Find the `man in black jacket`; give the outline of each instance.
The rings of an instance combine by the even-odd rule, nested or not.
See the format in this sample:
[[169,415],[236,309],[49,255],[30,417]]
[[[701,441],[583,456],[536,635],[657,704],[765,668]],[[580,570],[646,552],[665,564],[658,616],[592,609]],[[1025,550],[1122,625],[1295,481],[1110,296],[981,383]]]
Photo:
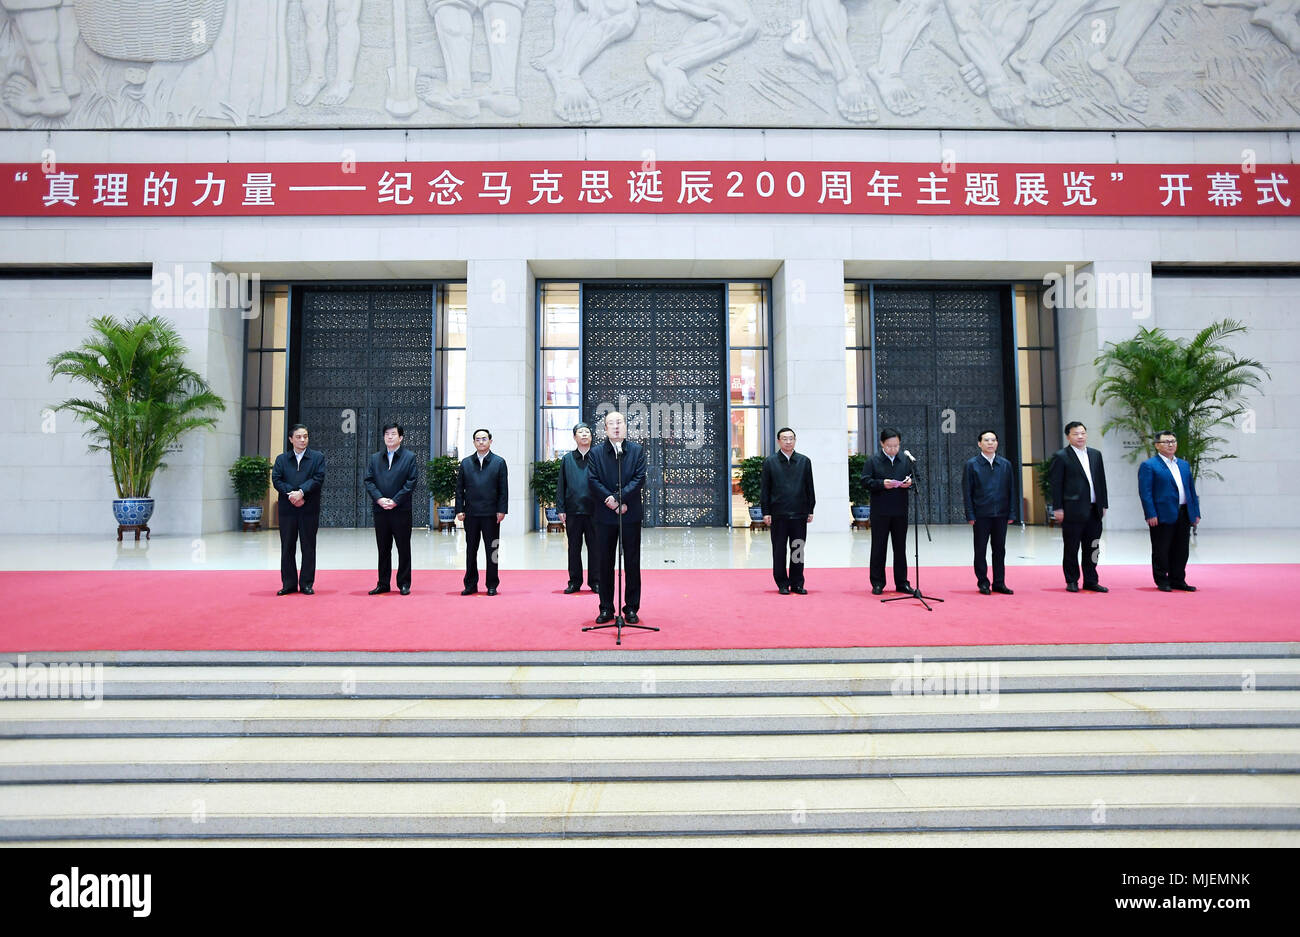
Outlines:
[[1062,566],[1068,592],[1079,592],[1079,555],[1082,551],[1083,590],[1104,593],[1109,589],[1099,584],[1097,566],[1104,515],[1108,505],[1107,488],[1102,453],[1086,446],[1088,430],[1081,422],[1073,421],[1063,428],[1069,444],[1055,454],[1049,468],[1050,495],[1055,520],[1061,524],[1064,548]]
[[[974,538],[974,568],[980,593],[986,595],[996,592],[1009,595],[1015,593],[1005,585],[1005,545],[1008,524],[1015,522],[1013,468],[1010,462],[997,454],[998,438],[994,430],[985,430],[977,437],[980,454],[968,459],[963,470],[963,495],[966,519],[972,525]],[[992,540],[993,578],[990,586],[986,554],[990,540]]]
[[881,451],[870,458],[864,467],[862,478],[871,493],[871,544],[870,577],[873,595],[882,594],[885,583],[885,560],[887,547],[892,544],[893,558],[893,578],[896,591],[911,594],[913,590],[908,580],[906,549],[908,494],[912,485],[912,461],[901,454],[901,438],[897,429],[887,428],[880,432]]
[[598,578],[595,571],[594,532],[593,506],[587,479],[587,469],[593,434],[588,424],[580,422],[572,429],[576,447],[562,458],[557,480],[556,507],[560,520],[565,524],[568,550],[568,581],[564,593],[571,594],[581,590],[583,576],[582,550],[584,539],[586,543],[588,566],[588,586],[593,591],[598,591]]
[[[815,503],[813,475],[810,458],[794,451],[796,435],[792,428],[784,427],[777,432],[779,451],[766,458],[762,466],[760,482],[760,504],[764,519],[771,531],[774,579],[781,595],[806,593],[804,573],[804,554],[808,524],[812,522]],[[789,566],[787,571],[787,551],[789,555]]]
[[[285,595],[301,591],[304,595],[313,595],[316,563],[316,541],[319,524],[320,500],[326,469],[326,459],[320,451],[308,449],[309,431],[305,424],[297,423],[290,428],[291,451],[277,455],[271,474],[272,484],[278,493],[278,514],[281,545],[281,566],[282,586],[276,595]],[[300,574],[296,562],[297,542],[301,543],[302,563]]]
[[397,584],[401,595],[409,595],[411,583],[411,569],[412,494],[418,479],[418,463],[414,453],[402,447],[404,432],[399,424],[391,422],[382,427],[385,449],[370,456],[363,484],[372,501],[378,556],[378,581],[370,596],[390,592],[392,546],[396,543],[398,554]]
[[507,465],[504,459],[490,451],[492,437],[490,431],[481,428],[474,431],[473,437],[476,453],[462,460],[458,474],[456,500],[457,518],[463,522],[466,535],[466,567],[462,596],[468,596],[477,593],[478,579],[477,555],[479,540],[483,540],[486,557],[486,583],[488,596],[495,596],[499,585],[498,554],[501,523],[508,511]]
[[641,498],[646,476],[646,462],[643,446],[626,438],[626,424],[622,413],[612,411],[605,415],[606,441],[593,449],[589,457],[587,476],[594,509],[598,560],[600,564],[597,573],[600,603],[597,625],[614,620],[616,550],[622,537],[626,589],[624,594],[623,617],[627,624],[637,624],[641,596],[640,551],[641,524],[643,516]]

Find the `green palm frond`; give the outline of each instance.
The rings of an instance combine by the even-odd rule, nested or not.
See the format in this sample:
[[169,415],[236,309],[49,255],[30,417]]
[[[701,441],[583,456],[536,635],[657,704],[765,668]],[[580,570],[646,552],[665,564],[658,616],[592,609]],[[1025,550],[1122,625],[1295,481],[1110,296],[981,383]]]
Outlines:
[[96,396],[65,399],[53,409],[69,411],[88,425],[83,436],[89,440],[89,451],[107,451],[118,497],[148,497],[154,475],[167,466],[163,460],[167,448],[190,430],[215,428],[218,412],[224,411],[227,402],[212,392],[202,377],[183,363],[188,350],[173,326],[161,317],[142,315],[127,321],[108,316],[91,319],[92,332],[78,348],[52,356],[48,362],[52,378],[60,375],[90,385]]

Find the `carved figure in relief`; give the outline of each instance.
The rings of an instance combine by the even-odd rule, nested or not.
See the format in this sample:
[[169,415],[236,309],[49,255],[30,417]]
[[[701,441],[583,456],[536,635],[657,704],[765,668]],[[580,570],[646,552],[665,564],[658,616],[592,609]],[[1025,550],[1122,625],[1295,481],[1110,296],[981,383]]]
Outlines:
[[1237,7],[1253,10],[1250,22],[1268,29],[1294,52],[1300,55],[1300,0],[1204,0],[1205,5],[1211,7]]
[[68,114],[72,109],[71,98],[81,93],[81,84],[74,71],[73,50],[78,37],[78,29],[70,7],[63,7],[62,0],[0,0],[0,4],[10,17],[34,80],[21,73],[12,74],[6,79],[2,93],[5,103],[22,116],[59,117]]
[[606,48],[630,35],[639,21],[640,6],[651,2],[665,10],[683,13],[700,21],[689,27],[673,49],[648,55],[644,65],[662,87],[665,109],[683,121],[693,117],[705,100],[700,90],[690,79],[686,71],[716,59],[753,40],[758,33],[758,23],[748,0],[556,0],[553,49],[534,63],[546,73],[555,93],[554,112],[568,122],[593,122],[601,119],[598,103],[581,78],[581,72]]
[[1008,63],[1025,80],[1031,102],[1041,106],[1060,104],[1070,98],[1069,92],[1042,64],[1054,45],[1088,13],[1115,10],[1114,23],[1100,49],[1088,56],[1087,65],[1110,84],[1120,104],[1139,112],[1145,112],[1149,106],[1150,92],[1127,69],[1127,63],[1140,40],[1164,8],[1166,0],[1053,0],[1045,3],[1040,1],[1036,8],[1037,15],[1026,41],[1010,55]]
[[[293,98],[298,105],[309,105],[319,96],[319,103],[329,106],[341,105],[352,92],[360,45],[359,20],[362,0],[300,0],[305,24],[305,40],[308,62],[308,76]],[[333,10],[336,39],[336,56],[335,75],[327,86],[326,59],[329,38],[328,21],[331,6]]]
[[[446,82],[423,75],[417,80],[416,91],[425,102],[463,119],[477,118],[483,104],[499,116],[514,117],[521,113],[522,105],[517,93],[517,65],[526,0],[426,0],[435,25],[438,43],[446,69]],[[483,18],[490,69],[489,89],[484,95],[476,94],[472,86],[471,67],[475,12]]]

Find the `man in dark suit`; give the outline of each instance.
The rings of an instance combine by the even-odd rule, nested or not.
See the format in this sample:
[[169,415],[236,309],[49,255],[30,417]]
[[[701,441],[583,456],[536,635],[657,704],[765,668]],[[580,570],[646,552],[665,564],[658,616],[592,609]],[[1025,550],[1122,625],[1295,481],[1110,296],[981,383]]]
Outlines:
[[1050,495],[1055,520],[1061,524],[1064,544],[1062,568],[1069,592],[1079,592],[1079,556],[1082,551],[1083,590],[1105,593],[1109,590],[1099,583],[1096,561],[1103,529],[1103,520],[1108,504],[1105,470],[1101,453],[1086,446],[1088,429],[1080,422],[1072,421],[1063,428],[1069,444],[1054,454],[1049,470]]
[[[796,434],[790,427],[782,427],[777,434],[779,451],[764,459],[760,477],[760,507],[771,532],[774,578],[780,595],[806,594],[804,571],[804,554],[808,525],[813,519],[815,496],[812,467],[809,457],[795,451]],[[789,552],[789,566],[787,571],[787,552]]]
[[599,590],[596,568],[593,504],[587,480],[587,471],[592,440],[592,431],[586,423],[580,422],[572,429],[576,448],[565,454],[561,461],[557,481],[556,508],[560,519],[565,525],[568,550],[568,581],[564,593],[571,594],[581,590],[583,576],[582,551],[584,540],[586,544],[588,565],[588,585],[593,592]]
[[[291,451],[278,454],[271,472],[272,485],[278,492],[278,514],[281,545],[281,566],[282,586],[276,595],[285,595],[301,591],[304,595],[313,595],[316,563],[316,541],[319,524],[320,500],[326,469],[326,459],[320,451],[308,449],[309,431],[305,425],[298,423],[290,428]],[[297,543],[301,544],[302,561],[300,574],[296,566]]]
[[411,583],[411,569],[412,494],[418,479],[418,463],[414,453],[401,447],[405,431],[398,423],[390,422],[383,427],[385,449],[372,455],[369,459],[363,484],[373,503],[372,507],[378,553],[378,581],[370,596],[390,592],[392,545],[396,543],[398,554],[397,584],[401,595],[409,595]]
[[914,591],[907,579],[906,538],[907,528],[908,494],[913,484],[911,460],[901,455],[901,438],[897,429],[887,428],[880,432],[881,451],[870,458],[864,467],[862,478],[871,493],[871,544],[870,579],[873,595],[882,594],[885,583],[885,562],[887,546],[893,545],[893,578],[896,591],[909,594]]
[[468,596],[477,593],[478,577],[477,553],[479,541],[483,541],[486,558],[486,583],[488,596],[495,596],[499,585],[498,554],[501,523],[508,511],[507,465],[504,459],[490,451],[492,436],[488,429],[476,429],[472,435],[476,453],[461,461],[458,475],[456,500],[457,518],[463,522],[466,535],[466,567],[462,596]]
[[606,441],[593,449],[589,457],[587,476],[594,509],[598,560],[600,564],[597,573],[600,602],[597,625],[614,621],[616,552],[621,539],[624,560],[625,582],[623,617],[627,624],[637,624],[641,596],[640,545],[642,512],[642,492],[646,477],[646,462],[643,446],[626,438],[626,421],[621,413],[613,411],[605,415]]
[[1152,550],[1152,572],[1157,588],[1163,592],[1177,591],[1194,592],[1197,588],[1186,583],[1186,566],[1189,555],[1191,529],[1199,524],[1200,514],[1199,501],[1189,463],[1176,457],[1177,437],[1172,431],[1160,431],[1156,437],[1157,455],[1147,460],[1139,467],[1138,489],[1150,535]]
[[[984,430],[978,437],[979,454],[966,461],[963,472],[963,494],[966,517],[974,531],[974,568],[980,593],[986,595],[996,592],[1009,595],[1015,593],[1005,585],[1005,545],[1008,524],[1015,522],[1016,514],[1014,503],[1013,468],[1010,462],[997,454],[999,439],[993,430]],[[993,579],[990,587],[986,555],[990,539],[992,543]]]

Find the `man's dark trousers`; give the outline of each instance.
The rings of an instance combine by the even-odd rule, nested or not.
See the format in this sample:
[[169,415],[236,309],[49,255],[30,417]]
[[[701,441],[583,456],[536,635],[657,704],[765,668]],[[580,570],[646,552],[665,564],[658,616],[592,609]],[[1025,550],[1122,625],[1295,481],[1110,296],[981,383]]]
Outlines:
[[499,576],[497,554],[499,546],[500,525],[494,514],[483,516],[466,515],[464,522],[466,537],[466,570],[463,580],[465,589],[477,589],[479,574],[477,558],[480,538],[484,545],[486,556],[486,585],[488,589],[496,589],[499,585]]
[[[804,587],[804,554],[807,531],[807,517],[784,517],[773,515],[771,530],[774,580],[779,588]],[[789,564],[787,573],[787,549],[789,553]]]
[[[617,551],[619,540],[619,524],[594,524],[600,565],[597,573],[601,612],[614,614],[616,598],[616,575]],[[624,561],[624,606],[633,611],[639,611],[641,594],[640,550],[641,526],[639,521],[629,522],[625,520],[622,526]]]
[[583,574],[582,551],[584,540],[586,545],[587,559],[587,580],[589,588],[596,589],[599,579],[596,567],[596,537],[593,518],[586,514],[566,513],[566,532],[568,551],[568,585],[579,589],[582,584]]
[[411,510],[375,508],[373,512],[378,555],[378,586],[388,586],[391,578],[392,546],[396,543],[398,555],[397,587],[410,588],[412,575],[411,535],[412,531],[412,515]]
[[1083,584],[1089,586],[1099,584],[1096,553],[1103,529],[1101,510],[1094,502],[1086,519],[1080,522],[1062,522],[1062,529],[1064,548],[1062,567],[1066,583],[1077,583],[1079,579],[1079,555],[1082,546]]
[[975,517],[973,528],[974,544],[974,568],[979,586],[989,586],[987,559],[986,555],[988,544],[992,540],[993,585],[1005,586],[1005,547],[1007,534],[1008,517]]
[[872,536],[870,566],[870,582],[873,587],[883,588],[886,584],[885,569],[885,559],[887,546],[893,550],[893,577],[896,588],[907,582],[908,572],[906,552],[906,539],[908,524],[907,515],[878,516],[872,515],[871,520]]
[[1178,520],[1172,524],[1158,524],[1149,529],[1152,551],[1152,566],[1153,578],[1156,584],[1184,585],[1190,549],[1190,537],[1191,523],[1186,504],[1179,506]]
[[[313,586],[316,567],[316,543],[320,514],[294,511],[281,511],[279,518],[279,525],[281,544],[281,561],[282,589],[294,590]],[[296,564],[297,541],[301,542],[302,560],[300,574]]]

